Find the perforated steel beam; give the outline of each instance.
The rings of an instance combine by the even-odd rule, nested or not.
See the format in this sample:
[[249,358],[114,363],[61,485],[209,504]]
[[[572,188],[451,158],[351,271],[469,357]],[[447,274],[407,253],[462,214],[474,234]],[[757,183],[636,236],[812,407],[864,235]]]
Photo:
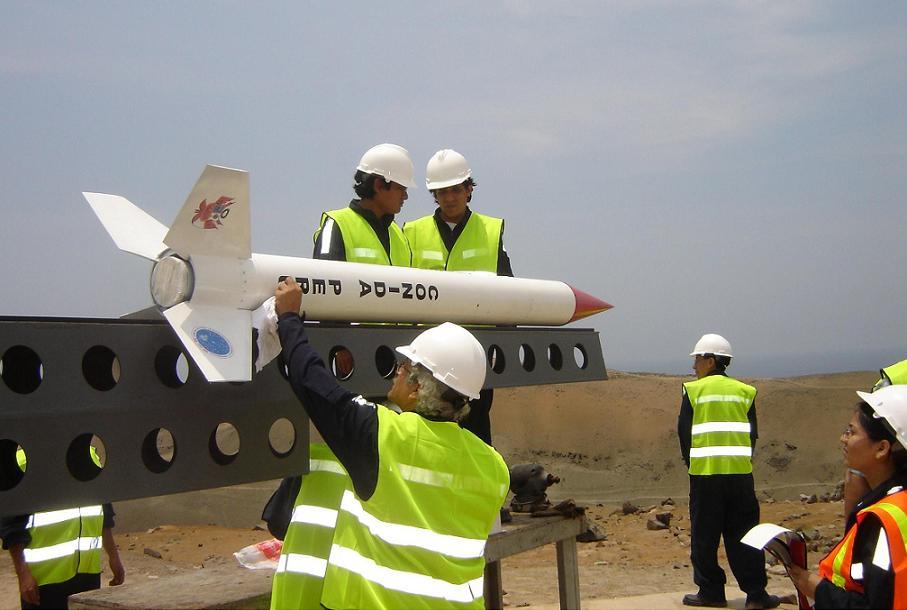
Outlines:
[[[208,383],[185,355],[167,323],[155,319],[0,318],[0,516],[102,502],[154,496],[278,478],[307,471],[308,420],[283,377],[282,363],[275,361],[247,383]],[[486,387],[520,386],[605,379],[606,373],[598,333],[591,329],[483,328],[473,330],[490,357]],[[377,398],[386,393],[395,362],[393,347],[409,343],[425,327],[324,325],[309,324],[310,341],[329,363],[341,347],[353,354],[354,370],[342,383],[354,392]],[[24,473],[16,460],[19,447],[27,457]],[[95,467],[89,446],[95,446],[103,468]]]

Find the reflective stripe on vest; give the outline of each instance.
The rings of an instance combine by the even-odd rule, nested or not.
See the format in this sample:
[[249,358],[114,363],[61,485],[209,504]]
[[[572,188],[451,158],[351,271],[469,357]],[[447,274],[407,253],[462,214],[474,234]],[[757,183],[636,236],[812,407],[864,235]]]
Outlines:
[[[351,262],[409,267],[411,262],[410,248],[402,231],[395,222],[391,222],[388,227],[390,246],[390,258],[372,227],[362,215],[348,207],[323,213],[320,226],[314,235],[316,239],[329,218],[334,220],[342,235],[347,262]],[[322,240],[322,244],[331,237],[332,227],[328,226]]]
[[849,529],[843,540],[819,563],[819,573],[821,577],[848,591],[865,592],[862,580],[865,562],[873,562],[874,557],[860,557],[858,562],[854,563],[854,544],[860,525],[869,513],[873,513],[881,522],[884,536],[887,540],[890,566],[894,576],[893,607],[900,608],[907,607],[907,491],[900,490],[887,496],[876,503],[858,512],[856,518],[856,524]]
[[327,570],[322,605],[332,608],[483,608],[484,545],[510,484],[507,468],[498,452],[452,422],[431,422],[414,413],[397,413],[379,408],[379,474],[375,493],[365,502],[350,492],[344,494]]
[[755,388],[723,375],[710,375],[694,381],[683,384],[684,390],[689,399],[693,412],[691,439],[689,475],[746,474],[752,472],[751,426],[747,415],[756,395]]
[[822,560],[819,565],[819,575],[840,588],[853,591],[863,592],[862,583],[854,580],[851,568],[852,559],[853,543],[857,528],[853,526],[844,537]]
[[[444,580],[421,574],[394,569],[379,565],[373,560],[351,549],[335,545],[331,553],[330,561],[332,565],[340,567],[359,575],[371,582],[379,585],[388,590],[435,600],[442,600],[464,604],[471,604],[476,600],[482,600],[484,583],[483,576],[460,584],[454,584]],[[439,607],[434,601],[427,601],[428,607]]]
[[[907,491],[898,491],[864,510],[875,513],[882,522],[888,541],[888,549],[890,557],[891,568],[894,574],[894,590],[893,607],[898,608],[907,607]],[[858,514],[858,521],[862,520]]]
[[97,574],[101,572],[101,550],[103,523],[103,507],[98,505],[87,507],[35,513],[30,516],[27,527],[31,540],[24,550],[24,557],[34,578],[39,585],[59,583],[69,580],[78,573]]
[[324,577],[333,539],[341,499],[344,491],[351,488],[351,482],[344,468],[325,444],[311,444],[310,450],[309,474],[303,476],[299,493],[294,503],[294,508],[272,585],[271,609],[319,608],[322,595]]
[[504,220],[471,212],[466,224],[456,241],[452,251],[448,252],[441,237],[434,216],[427,216],[405,224],[403,230],[412,250],[412,266],[416,268],[455,271],[480,271],[497,272],[501,236]]

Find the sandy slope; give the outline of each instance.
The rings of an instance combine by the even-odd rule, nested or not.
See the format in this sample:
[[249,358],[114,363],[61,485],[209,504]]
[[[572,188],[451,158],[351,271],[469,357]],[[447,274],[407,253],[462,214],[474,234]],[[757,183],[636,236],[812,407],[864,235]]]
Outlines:
[[[685,539],[687,476],[680,459],[675,430],[681,383],[691,377],[611,372],[609,381],[501,390],[497,391],[492,415],[495,443],[509,463],[540,462],[563,480],[550,490],[552,499],[574,498],[590,505],[590,516],[604,526],[609,540],[580,546],[581,584],[584,599],[648,592],[689,589],[692,578]],[[831,491],[842,475],[841,457],[837,440],[855,402],[854,390],[870,387],[877,375],[860,372],[781,379],[744,379],[759,388],[757,403],[761,433],[755,460],[755,474],[766,520],[782,521],[797,527],[822,529],[825,544],[840,527],[840,503],[800,505],[799,493]],[[231,560],[232,551],[270,536],[255,530],[261,507],[275,483],[269,483],[120,503],[118,534],[130,579],[158,578],[173,572]],[[556,602],[552,546],[503,561],[506,600],[510,606]],[[671,532],[646,531],[644,515],[622,516],[610,514],[625,500],[656,504],[669,496],[679,501]],[[0,557],[0,610],[18,607],[15,581],[7,554]],[[782,576],[772,578],[770,588],[777,592],[790,590]],[[142,553],[145,547],[156,548],[163,557],[158,560]],[[146,534],[151,526],[169,525]]]

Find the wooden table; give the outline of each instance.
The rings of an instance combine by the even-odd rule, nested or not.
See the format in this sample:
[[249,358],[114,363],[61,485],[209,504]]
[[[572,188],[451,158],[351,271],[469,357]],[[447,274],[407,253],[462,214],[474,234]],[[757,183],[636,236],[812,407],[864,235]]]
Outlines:
[[[70,608],[74,610],[147,610],[155,608],[170,608],[184,610],[196,610],[210,608],[243,608],[268,609],[273,572],[248,570],[229,560],[225,564],[144,581],[127,577],[127,584],[119,587],[108,587],[79,594],[70,598]],[[504,531],[490,536],[485,549],[485,603],[487,609],[503,610],[503,594],[500,559],[551,543],[556,543],[560,607],[565,610],[580,610],[580,601],[577,554],[575,537],[586,530],[584,518],[549,517],[533,518],[523,514],[514,514],[513,522],[504,525]]]
[[513,522],[504,525],[504,531],[490,536],[486,545],[485,554],[486,564],[484,586],[485,604],[487,610],[503,610],[503,588],[501,574],[500,559],[552,543],[556,543],[559,598],[561,610],[580,610],[579,582],[576,537],[587,529],[583,516],[572,518],[559,516],[534,518],[524,514],[513,514]]

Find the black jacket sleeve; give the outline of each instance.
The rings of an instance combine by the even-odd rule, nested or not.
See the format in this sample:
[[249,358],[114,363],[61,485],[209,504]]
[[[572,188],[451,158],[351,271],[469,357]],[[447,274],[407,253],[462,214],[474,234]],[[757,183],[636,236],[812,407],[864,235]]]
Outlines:
[[681,456],[685,464],[689,467],[692,430],[693,410],[689,398],[684,390],[678,418],[677,430],[681,453]]
[[826,608],[865,609],[876,608],[893,608],[894,576],[890,563],[888,570],[877,566],[872,561],[879,538],[882,522],[872,513],[866,515],[859,527],[854,544],[854,562],[863,562],[863,579],[864,593],[849,591],[838,587],[828,580],[823,580],[816,589],[815,609],[819,610]]
[[748,419],[750,424],[751,430],[750,434],[751,438],[751,447],[755,449],[757,438],[758,440],[758,426],[756,410],[755,398],[748,412]]
[[508,253],[506,251],[503,240],[504,224],[502,220],[501,233],[499,243],[497,274],[499,276],[504,276],[513,277],[514,275]]
[[316,428],[350,475],[356,493],[363,500],[370,498],[377,484],[378,470],[378,423],[377,408],[384,408],[371,403],[340,386],[309,342],[301,318],[293,313],[286,313],[279,317],[278,327],[283,357],[288,369],[290,385]]
[[31,539],[30,535],[26,529],[30,515],[26,514],[0,518],[0,538],[2,538],[2,546],[3,550],[8,550],[10,546],[21,543],[26,545],[30,543]]
[[103,513],[103,528],[108,528],[112,529],[115,525],[115,512],[111,503],[105,503],[102,505]]

